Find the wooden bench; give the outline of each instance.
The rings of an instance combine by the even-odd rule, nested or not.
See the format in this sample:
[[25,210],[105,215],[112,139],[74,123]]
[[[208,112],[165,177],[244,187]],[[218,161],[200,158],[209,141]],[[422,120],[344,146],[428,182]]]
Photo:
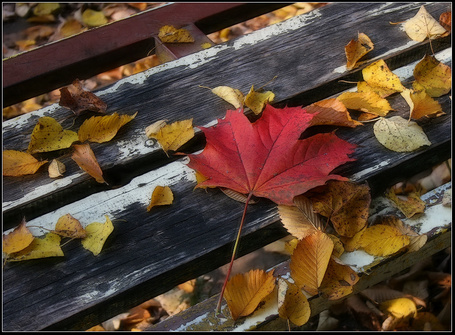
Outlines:
[[[428,40],[420,43],[412,42],[398,26],[388,23],[403,21],[415,15],[422,3],[333,3],[319,9],[239,38],[181,58],[126,78],[95,93],[108,104],[108,113],[137,114],[134,120],[122,128],[113,140],[104,144],[90,143],[109,185],[99,183],[78,168],[71,158],[71,150],[37,155],[41,159],[59,157],[67,168],[64,178],[51,180],[44,167],[34,175],[3,178],[3,227],[7,230],[17,226],[24,215],[29,225],[52,227],[60,216],[69,213],[83,223],[104,222],[104,214],[112,219],[115,227],[100,254],[96,257],[76,243],[69,243],[62,248],[66,256],[6,264],[3,271],[3,330],[85,330],[191,279],[206,273],[228,262],[244,206],[217,190],[195,190],[194,172],[186,166],[187,159],[180,156],[167,157],[159,145],[145,136],[145,127],[160,119],[175,121],[192,118],[195,126],[212,125],[217,118],[222,118],[231,106],[198,85],[212,87],[227,85],[247,93],[252,84],[259,87],[277,76],[266,88],[276,94],[274,106],[302,106],[339,94],[354,85],[339,81],[359,81],[362,67],[349,71],[345,69],[344,47],[359,31],[368,34],[376,47],[367,57],[366,65],[383,58],[405,85],[411,83],[413,66],[431,49]],[[352,129],[338,128],[337,136],[359,146],[354,155],[355,161],[337,168],[335,172],[358,182],[368,181],[373,196],[380,196],[386,188],[448,159],[451,154],[451,99],[446,95],[438,99],[446,115],[419,122],[433,145],[408,153],[398,153],[385,149],[374,137],[371,123]],[[249,207],[238,254],[244,255],[287,235],[279,219],[275,204],[263,198],[259,203]],[[56,104],[3,123],[3,149],[26,151],[34,125],[40,116],[50,116],[63,121],[70,112]],[[370,286],[417,262],[420,255],[429,255],[450,246],[450,230],[442,233],[435,229],[419,255],[407,254],[393,261],[384,261],[381,268],[371,268],[373,275],[363,276],[356,290]],[[158,325],[155,329],[188,329],[200,322],[206,330],[228,330],[240,325],[222,321],[202,322],[216,299],[214,297]],[[170,185],[175,199],[171,206],[145,211],[156,185]],[[450,36],[432,41],[432,47],[438,59],[451,66]],[[398,95],[389,97],[395,115],[408,116],[409,110],[402,98]],[[204,137],[199,131],[195,138],[181,148],[183,152],[196,152],[204,147]],[[433,3],[424,5],[435,18],[451,8],[448,3]],[[324,301],[313,299],[313,315],[328,307]],[[76,119],[74,130],[78,128],[90,113]],[[69,127],[73,120],[65,120],[62,126]],[[65,85],[77,76],[66,77]],[[321,131],[332,131],[334,127],[325,127]],[[9,60],[4,62],[5,76],[8,64]],[[444,188],[434,193],[440,196]]]

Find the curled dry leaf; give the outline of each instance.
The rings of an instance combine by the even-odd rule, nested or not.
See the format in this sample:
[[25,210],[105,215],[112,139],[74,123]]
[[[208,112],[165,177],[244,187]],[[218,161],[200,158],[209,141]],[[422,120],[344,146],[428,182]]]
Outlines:
[[81,240],[82,246],[86,249],[92,252],[95,256],[100,253],[108,237],[114,229],[113,225],[111,221],[107,215],[105,215],[106,220],[105,223],[94,222],[86,226],[85,230],[87,234],[87,236]]
[[391,187],[386,194],[387,197],[392,200],[404,215],[409,218],[418,213],[423,213],[425,210],[425,206],[426,206],[425,202],[421,200],[420,196],[417,192],[413,192],[407,195],[396,195],[393,189]]
[[446,33],[446,31],[428,12],[422,4],[417,14],[412,18],[407,20],[404,24],[404,29],[408,36],[413,40],[420,42],[424,41],[427,37],[430,39],[434,39]]
[[294,251],[291,257],[290,266],[291,277],[293,278],[296,284],[307,292],[312,295],[318,294],[318,289],[321,284],[327,269],[328,264],[333,250],[333,242],[326,234],[318,230],[316,230],[312,235],[307,236],[300,241]]
[[172,204],[172,203],[174,199],[173,194],[171,190],[168,186],[156,186],[152,194],[151,200],[150,203],[147,208],[147,212],[149,212],[150,211],[152,207],[157,206],[168,205]]
[[70,130],[63,130],[62,126],[52,117],[40,117],[31,135],[31,140],[29,144],[27,152],[31,154],[41,152],[48,152],[67,148],[71,146],[73,142],[78,141],[77,133]]
[[419,119],[425,116],[430,117],[437,117],[445,114],[442,110],[441,106],[438,102],[433,99],[424,91],[413,92],[412,90],[406,89],[401,94],[406,101],[410,107],[410,119]]
[[348,70],[350,70],[356,67],[358,61],[365,55],[369,52],[374,49],[374,44],[366,34],[362,33],[358,33],[358,39],[356,40],[352,39],[345,47],[345,52],[347,60],[347,64],[346,66]]
[[79,221],[69,214],[67,214],[60,217],[57,222],[55,228],[53,232],[59,235],[64,237],[75,238],[84,238],[88,235],[82,226]]
[[290,321],[297,326],[301,326],[308,322],[311,312],[309,303],[307,299],[301,290],[298,286],[280,277],[278,279],[278,310],[280,318],[286,319]]
[[103,177],[103,173],[89,144],[83,144],[81,145],[74,145],[74,151],[71,157],[79,166],[82,169],[94,178],[95,178],[98,183],[106,183]]
[[39,238],[35,237],[28,247],[22,250],[12,254],[8,256],[8,261],[21,261],[26,260],[43,258],[50,257],[58,257],[65,256],[60,246],[61,237],[53,232],[46,234],[44,238]]
[[352,270],[350,266],[344,264],[340,264],[332,258],[331,258],[329,262],[327,270],[323,280],[321,284],[320,290],[323,294],[328,300],[336,300],[348,295],[353,292],[353,286],[358,282],[359,278],[356,272]]
[[244,96],[242,92],[240,90],[232,88],[228,86],[219,86],[214,88],[210,91],[223,99],[232,105],[237,109],[243,107],[244,100]]
[[193,38],[188,30],[182,28],[177,30],[174,26],[170,25],[165,25],[160,28],[158,36],[162,43],[192,43],[194,42],[194,38]]
[[379,224],[367,228],[363,233],[358,243],[361,248],[371,255],[376,256],[385,256],[393,254],[409,244],[410,240],[409,236],[402,234],[398,228],[383,224]]
[[452,83],[451,68],[437,60],[434,56],[430,55],[425,55],[425,57],[415,66],[413,74],[416,81],[422,86],[423,86],[427,94],[431,97],[438,97],[443,95],[449,93],[452,87]]
[[439,22],[450,34],[451,30],[451,19],[452,15],[451,11],[449,11],[441,14],[439,18]]
[[372,91],[367,92],[345,92],[336,98],[341,101],[345,106],[346,108],[351,109],[358,110],[378,116],[385,116],[392,109],[389,103],[386,99],[382,98],[376,93]]
[[347,109],[341,101],[336,98],[332,98],[328,99],[322,100],[305,107],[305,110],[309,113],[316,114],[313,118],[311,122],[312,125],[326,125],[345,126],[353,128],[363,124],[359,122],[352,119]]
[[171,124],[166,124],[165,121],[160,121],[156,122],[150,126],[146,128],[146,133],[149,138],[154,138],[158,141],[162,148],[166,153],[170,150],[176,151],[180,147],[194,137],[194,130],[192,124],[192,118],[190,119],[181,121],[177,121]]
[[273,101],[275,96],[274,92],[269,91],[263,92],[259,92],[254,90],[254,86],[253,84],[249,92],[245,97],[244,101],[245,105],[251,109],[255,115],[257,115],[261,113],[265,106],[267,104]]
[[418,124],[412,121],[409,122],[398,115],[390,118],[381,118],[377,121],[375,123],[373,128],[375,136],[380,143],[389,149],[398,152],[410,152],[415,150],[424,145],[431,145],[431,143],[422,129]]
[[72,110],[75,115],[80,115],[80,113],[87,110],[93,112],[106,113],[107,104],[93,93],[83,89],[82,84],[78,79],[75,79],[72,84],[59,90],[61,94],[59,105],[68,109]]
[[63,174],[66,170],[66,168],[64,164],[60,161],[57,159],[53,159],[49,165],[48,170],[50,179],[51,178],[57,178],[63,176]]
[[27,153],[14,150],[4,150],[3,153],[3,176],[20,176],[24,175],[33,174],[37,172],[40,167],[48,162],[47,160],[41,162],[36,159],[31,155]]
[[11,232],[6,235],[3,235],[3,250],[2,248],[3,253],[9,254],[14,253],[20,251],[24,249],[31,244],[34,239],[34,237],[26,226],[25,217],[20,224]]
[[120,128],[127,123],[134,119],[138,112],[132,115],[120,115],[116,112],[111,115],[101,116],[94,116],[84,122],[79,129],[78,134],[79,140],[82,142],[87,141],[101,143],[109,141],[115,136]]
[[260,302],[272,292],[275,287],[275,279],[273,275],[273,271],[266,273],[262,270],[255,269],[257,270],[251,270],[245,274],[239,274],[230,279],[227,284],[224,296],[233,319],[235,320],[242,316],[246,316],[254,312]]

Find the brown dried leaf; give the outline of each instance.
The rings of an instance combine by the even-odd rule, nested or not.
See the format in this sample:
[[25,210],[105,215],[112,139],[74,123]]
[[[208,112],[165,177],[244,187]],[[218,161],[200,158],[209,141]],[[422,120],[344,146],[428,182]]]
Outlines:
[[353,128],[363,124],[359,122],[352,119],[347,109],[341,101],[336,98],[332,98],[328,99],[322,100],[305,107],[306,113],[317,113],[311,121],[311,125],[327,125],[344,126]]
[[87,234],[86,232],[78,220],[73,217],[69,214],[67,214],[60,217],[57,222],[55,228],[53,232],[59,235],[64,237],[75,238],[85,238]]
[[94,178],[95,178],[98,183],[106,183],[103,177],[103,173],[89,144],[84,144],[80,145],[74,145],[75,151],[71,157],[79,166],[82,169],[89,174]]
[[72,84],[66,87],[61,88],[60,91],[61,95],[59,103],[60,106],[65,107],[73,111],[74,115],[80,115],[81,112],[87,110],[100,113],[106,113],[107,104],[93,93],[83,89],[82,84],[78,79],[75,79]]
[[359,278],[356,272],[352,270],[350,266],[338,263],[332,257],[329,262],[327,270],[323,280],[321,284],[320,291],[322,291],[324,297],[325,297],[329,300],[336,300],[341,298],[353,292],[353,286],[358,282]]
[[345,52],[347,60],[347,69],[350,70],[356,67],[356,62],[369,52],[374,49],[374,45],[370,39],[366,34],[362,33],[358,33],[358,40],[352,39],[345,47]]

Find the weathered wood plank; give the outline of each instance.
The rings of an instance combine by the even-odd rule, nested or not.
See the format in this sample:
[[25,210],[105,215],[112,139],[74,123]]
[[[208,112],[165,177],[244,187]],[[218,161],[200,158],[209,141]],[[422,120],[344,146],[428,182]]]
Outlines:
[[[338,79],[349,79],[360,71],[343,72],[342,68],[345,63],[343,51],[346,41],[357,35],[358,27],[363,27],[375,42],[376,48],[371,56],[375,59],[389,57],[392,63],[408,63],[413,59],[420,59],[429,43],[411,43],[406,35],[396,26],[389,25],[387,21],[398,21],[413,14],[421,3],[358,4],[354,5],[338,3],[329,5],[305,15],[300,16],[230,42],[158,67],[124,80],[97,93],[108,103],[108,111],[131,114],[138,111],[136,119],[122,129],[113,141],[103,144],[93,144],[92,147],[110,185],[115,188],[125,184],[132,178],[167,162],[159,146],[146,138],[144,132],[145,127],[159,119],[178,120],[193,117],[195,125],[205,125],[223,116],[229,105],[197,85],[213,86],[230,85],[247,92],[251,84],[261,85],[277,75],[277,79],[268,86],[277,96],[276,100],[295,105],[305,105],[339,92],[348,87]],[[68,169],[67,176],[57,181],[49,179],[44,168],[33,176],[4,177],[4,213],[6,222],[19,220],[24,215],[30,219],[94,192],[108,189],[107,185],[99,185],[86,174],[82,174],[71,159],[68,151],[37,155],[42,158],[61,157]],[[32,130],[39,117],[45,115],[62,120],[72,113],[54,104],[48,108],[16,118],[3,124],[4,149],[26,150]],[[427,4],[430,12],[438,13],[446,10],[446,4]],[[74,130],[91,114],[77,119]],[[440,41],[434,40],[433,48],[443,47]],[[200,139],[194,141],[197,150],[202,147]],[[62,124],[67,128],[73,123],[71,119]],[[331,83],[329,90],[322,86]],[[337,52],[327,51],[328,46]],[[356,26],[351,25],[355,18]]]

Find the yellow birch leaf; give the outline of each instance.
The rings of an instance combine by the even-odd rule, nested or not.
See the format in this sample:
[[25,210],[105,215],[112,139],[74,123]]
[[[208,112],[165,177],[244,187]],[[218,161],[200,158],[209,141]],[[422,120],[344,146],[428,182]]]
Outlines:
[[409,236],[402,234],[398,228],[389,225],[379,224],[367,228],[363,233],[359,243],[361,248],[371,255],[376,256],[385,256],[393,254],[409,244],[410,240]]
[[401,83],[399,77],[390,70],[384,60],[381,59],[371,64],[362,70],[362,74],[365,81],[374,91],[377,87],[378,93],[382,98],[396,92],[402,92],[405,88]]
[[339,258],[344,252],[344,247],[342,242],[339,237],[332,234],[327,234],[327,235],[332,241],[334,245],[333,251],[332,254],[335,257]]
[[75,19],[69,19],[64,22],[62,26],[60,27],[59,32],[63,38],[71,36],[81,32],[85,30],[79,21]]
[[192,138],[194,137],[194,130],[192,124],[192,118],[190,119],[181,121],[177,121],[171,124],[168,124],[160,128],[157,133],[148,133],[148,138],[154,138],[158,141],[162,148],[166,153],[170,150],[175,151]]
[[295,238],[292,238],[292,239],[286,242],[284,246],[284,250],[285,250],[287,254],[292,255],[292,254],[297,246],[298,242],[299,244],[299,239]]
[[320,291],[322,291],[324,297],[330,300],[336,300],[341,298],[353,292],[353,286],[358,282],[359,278],[356,272],[352,270],[350,266],[339,263],[332,258],[331,258],[328,266],[327,271],[321,284]]
[[275,95],[274,93],[270,91],[262,92],[258,92],[254,91],[254,86],[253,84],[249,92],[245,97],[244,104],[252,110],[255,115],[257,115],[261,113],[264,108],[266,104],[272,102],[274,99]]
[[165,25],[160,28],[158,36],[162,43],[193,43],[194,39],[191,35],[189,31],[185,29],[176,29],[174,26],[170,25]]
[[348,252],[351,252],[360,248],[360,241],[363,234],[367,227],[365,227],[357,233],[352,237],[351,238],[342,236],[340,238],[343,244],[344,250]]
[[203,49],[207,49],[211,47],[213,45],[209,42],[205,42],[201,44],[201,48]]
[[29,144],[27,152],[31,154],[41,152],[48,152],[67,148],[71,146],[73,142],[78,141],[78,136],[76,132],[69,130],[63,130],[62,126],[52,117],[41,117],[38,121],[37,125],[35,126],[31,136],[31,140]]
[[174,199],[173,194],[171,190],[168,186],[162,187],[164,186],[156,186],[152,194],[151,201],[148,207],[147,208],[147,212],[149,212],[150,211],[152,207],[157,206],[168,205],[172,204],[172,203]]
[[418,124],[412,121],[409,122],[400,116],[395,116],[390,118],[381,118],[377,121],[375,123],[373,128],[375,136],[380,143],[389,149],[398,152],[410,152],[415,150],[424,145],[431,145],[431,143],[422,129]]
[[366,34],[362,33],[358,33],[358,39],[356,40],[352,39],[345,47],[345,52],[347,60],[347,69],[350,70],[356,67],[356,62],[369,52],[374,49],[374,45],[370,39]]
[[2,248],[3,253],[9,254],[14,253],[20,251],[24,249],[31,244],[34,239],[34,237],[26,226],[25,217],[20,224],[11,232],[6,235],[3,235],[3,250]]
[[79,140],[82,142],[87,141],[101,143],[109,141],[115,136],[120,128],[127,123],[134,119],[138,112],[132,115],[120,115],[116,112],[112,114],[104,116],[94,116],[89,119],[85,120],[79,129],[78,134]]
[[79,166],[83,170],[93,177],[99,183],[106,183],[102,175],[103,173],[99,165],[93,152],[88,144],[84,144],[80,145],[74,145],[74,151],[71,157]]
[[226,301],[232,317],[235,320],[242,316],[246,316],[252,313],[256,309],[260,302],[272,292],[275,287],[275,279],[273,275],[273,271],[266,273],[262,270],[257,269],[255,270],[251,270],[245,274],[238,274],[229,280],[225,288],[224,297]]
[[41,162],[36,159],[31,155],[27,153],[14,150],[4,150],[3,153],[3,176],[19,176],[31,174],[34,174],[40,167],[48,162],[47,160]]
[[106,17],[102,11],[97,11],[90,9],[86,9],[82,14],[82,23],[88,27],[97,27],[106,24],[108,21]]
[[419,119],[425,116],[430,117],[437,117],[445,114],[442,110],[441,105],[435,100],[430,97],[424,90],[416,92],[412,92],[414,91],[407,89],[401,93],[401,94],[406,101],[410,107],[410,119]]
[[379,307],[382,312],[387,313],[399,319],[406,318],[414,318],[417,314],[417,308],[415,302],[411,299],[403,297],[404,298],[399,298],[385,301],[380,304]]
[[60,217],[57,222],[55,228],[53,232],[59,235],[64,237],[75,238],[84,238],[88,235],[82,226],[79,221],[69,214],[67,214]]
[[423,213],[425,210],[425,202],[421,200],[420,196],[417,192],[413,192],[407,195],[396,195],[391,187],[386,194],[387,197],[392,200],[404,215],[409,218],[418,213]]
[[86,249],[92,252],[95,256],[100,253],[108,237],[114,229],[113,225],[111,221],[107,215],[105,215],[106,219],[105,223],[94,222],[86,226],[85,229],[87,236],[81,240],[82,246]]
[[311,312],[309,303],[307,299],[301,290],[296,284],[290,283],[284,279],[278,277],[278,310],[280,318],[286,319],[290,321],[297,326],[301,326],[308,322]]
[[415,66],[413,74],[416,81],[425,88],[426,93],[431,97],[437,97],[441,96],[450,92],[452,84],[451,68],[437,60],[434,56],[430,55],[425,55],[425,57]]
[[422,4],[417,14],[412,18],[407,20],[404,24],[404,29],[408,36],[413,40],[420,42],[424,41],[427,37],[430,39],[434,39],[446,33],[446,31],[428,12]]
[[37,16],[39,16],[51,14],[55,11],[60,8],[60,4],[58,3],[38,3],[33,9],[33,14]]
[[35,237],[28,247],[20,251],[10,255],[9,254],[8,261],[21,261],[26,260],[43,258],[50,257],[58,257],[65,256],[60,246],[61,237],[53,232],[46,234],[44,238],[39,238]]
[[311,121],[311,125],[326,125],[345,126],[353,128],[363,124],[351,118],[347,109],[341,101],[336,98],[331,98],[329,99],[322,100],[305,107],[306,112],[310,114],[317,113]]
[[312,295],[318,294],[318,289],[323,279],[333,250],[333,242],[326,234],[318,230],[314,233],[302,239],[298,244],[291,257],[290,266],[291,277],[293,278],[296,284],[307,292]]
[[218,96],[232,105],[237,109],[243,106],[244,99],[244,95],[243,94],[240,90],[236,89],[226,86],[219,86],[214,88],[210,91]]
[[36,41],[34,40],[29,39],[25,40],[19,40],[15,41],[15,45],[19,48],[20,51],[25,51],[30,49],[30,47],[36,45]]
[[66,170],[66,168],[64,164],[57,159],[53,159],[49,165],[48,170],[50,179],[51,178],[57,178],[63,176],[63,174]]
[[381,116],[385,116],[392,109],[389,103],[386,99],[382,98],[376,93],[371,91],[369,92],[345,92],[338,96],[338,100],[339,100],[344,104],[346,108],[350,109],[359,110],[364,112],[373,114]]

